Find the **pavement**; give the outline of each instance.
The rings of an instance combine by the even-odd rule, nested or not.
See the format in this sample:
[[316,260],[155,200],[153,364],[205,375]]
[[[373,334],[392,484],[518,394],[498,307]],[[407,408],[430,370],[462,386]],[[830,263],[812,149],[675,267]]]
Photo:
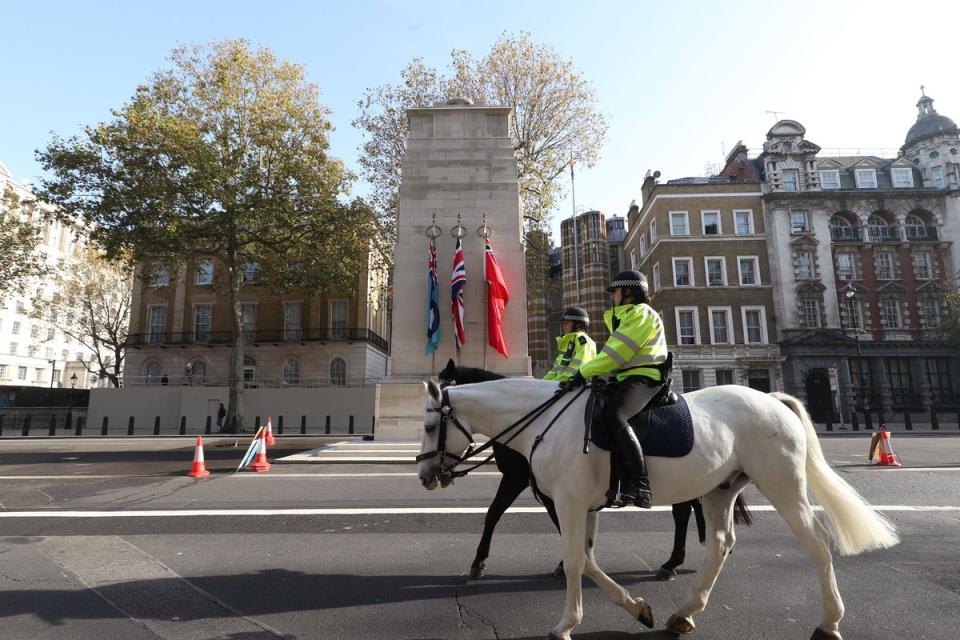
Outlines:
[[[0,640],[230,639],[515,640],[543,638],[560,614],[564,584],[549,575],[558,558],[559,540],[541,507],[525,491],[496,529],[485,579],[470,582],[464,578],[500,475],[488,466],[444,489],[428,493],[420,487],[412,460],[418,443],[281,437],[269,453],[272,461],[313,451],[320,464],[277,464],[266,474],[233,472],[247,441],[214,437],[205,448],[210,478],[188,479],[193,441],[173,438],[141,439],[3,440],[0,452]],[[956,549],[960,510],[960,434],[893,436],[893,444],[904,468],[879,468],[866,463],[869,434],[822,436],[823,449],[834,468],[899,527],[903,542],[891,550],[835,559],[837,579],[847,610],[841,629],[847,640],[951,637],[960,605],[960,569]],[[718,640],[808,639],[821,614],[814,569],[788,528],[753,486],[745,495],[755,514],[754,527],[737,527],[738,542],[691,637]],[[575,639],[674,639],[661,629],[696,577],[703,550],[690,535],[686,565],[675,582],[653,582],[653,570],[668,557],[673,537],[672,515],[664,508],[648,512],[632,509],[603,512],[596,554],[610,576],[651,603],[659,629],[647,632],[585,581],[583,622]]]

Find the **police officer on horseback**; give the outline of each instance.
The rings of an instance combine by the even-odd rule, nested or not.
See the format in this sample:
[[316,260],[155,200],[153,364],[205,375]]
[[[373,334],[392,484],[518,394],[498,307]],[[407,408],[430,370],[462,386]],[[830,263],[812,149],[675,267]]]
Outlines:
[[596,354],[596,345],[586,332],[589,327],[590,321],[589,316],[584,309],[575,306],[567,309],[562,316],[562,323],[563,335],[556,338],[559,353],[551,370],[545,375],[544,379],[562,381],[570,379],[579,369],[582,365],[590,361]]
[[606,290],[612,294],[613,308],[605,312],[604,317],[610,336],[597,356],[583,365],[565,385],[571,388],[585,383],[587,378],[611,374],[614,388],[604,410],[604,423],[611,432],[623,459],[627,477],[621,485],[620,495],[608,495],[612,503],[621,505],[631,503],[643,508],[652,507],[652,498],[643,453],[639,442],[629,423],[630,418],[641,412],[652,399],[659,394],[669,380],[669,357],[662,320],[657,312],[648,305],[648,286],[645,276],[640,272],[631,270],[618,273]]

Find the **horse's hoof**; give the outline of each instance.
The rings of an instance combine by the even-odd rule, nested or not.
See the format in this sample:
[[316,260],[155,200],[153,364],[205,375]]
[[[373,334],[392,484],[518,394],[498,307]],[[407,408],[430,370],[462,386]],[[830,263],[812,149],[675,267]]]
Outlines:
[[481,562],[478,565],[472,566],[468,575],[468,580],[475,580],[481,578],[485,575],[485,564]]
[[654,624],[651,606],[645,602],[642,606],[637,616],[638,621],[648,628],[653,628]]
[[563,640],[565,639],[561,636],[557,635],[551,631],[551,632],[548,633],[547,640]]
[[679,634],[684,634],[691,633],[696,627],[691,617],[680,617],[676,614],[672,614],[668,621],[666,628],[668,632]]
[[677,576],[676,569],[671,569],[664,567],[660,567],[656,574],[655,579],[659,581],[667,581],[674,580]]
[[565,578],[565,573],[562,560],[551,574],[556,578]]
[[812,636],[811,635],[811,640],[842,640],[841,636],[838,632],[834,631],[825,631],[819,627],[815,629],[815,630]]

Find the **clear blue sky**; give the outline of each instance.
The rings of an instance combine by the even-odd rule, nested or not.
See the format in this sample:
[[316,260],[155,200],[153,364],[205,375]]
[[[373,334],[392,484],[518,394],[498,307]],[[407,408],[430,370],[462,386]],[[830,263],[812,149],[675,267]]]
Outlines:
[[[740,138],[756,151],[774,120],[769,109],[805,124],[809,139],[826,148],[898,148],[915,117],[920,84],[925,84],[939,112],[960,120],[960,88],[955,33],[960,3],[928,1],[905,5],[901,2],[592,2],[382,0],[366,2],[248,2],[244,1],[82,2],[1,1],[0,158],[18,181],[40,175],[32,150],[47,144],[51,130],[66,136],[109,117],[109,110],[124,103],[177,45],[240,36],[271,48],[281,56],[305,65],[333,113],[332,151],[355,168],[361,136],[349,125],[356,112],[355,103],[365,88],[396,80],[403,65],[417,55],[438,67],[445,67],[450,49],[463,47],[480,57],[501,32],[526,30],[571,58],[596,89],[600,104],[612,124],[598,166],[577,172],[577,204],[621,215],[638,192],[646,169],[659,169],[665,178],[700,175]],[[556,217],[570,215],[570,202],[561,202]]]

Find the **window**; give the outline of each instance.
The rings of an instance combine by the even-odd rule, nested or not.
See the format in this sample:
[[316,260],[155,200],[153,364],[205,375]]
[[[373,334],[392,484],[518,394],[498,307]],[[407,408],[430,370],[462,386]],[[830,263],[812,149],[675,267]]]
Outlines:
[[45,378],[44,374],[44,370],[40,368],[35,368],[34,373],[34,381],[37,382],[43,381]]
[[897,188],[909,188],[914,186],[913,175],[912,169],[906,168],[896,168],[891,170],[892,187]]
[[692,258],[673,258],[674,286],[679,287],[694,286],[694,280],[692,266]]
[[659,263],[655,263],[653,267],[653,282],[654,292],[658,292],[661,287],[661,279],[660,272]]
[[926,362],[927,374],[933,398],[933,404],[943,404],[956,402],[958,392],[953,386],[950,373],[949,362],[947,358],[927,358]]
[[21,322],[19,321],[14,321],[12,327],[12,335],[19,335],[21,327]]
[[16,342],[11,342],[9,348],[9,354],[12,355],[17,355],[18,353],[18,343]]
[[707,277],[707,286],[726,286],[725,261],[723,257],[705,257],[705,270]]
[[807,251],[801,251],[797,253],[798,259],[798,279],[815,279],[815,257],[813,252]]
[[651,221],[649,226],[650,234],[650,239],[651,247],[655,243],[658,237],[657,234],[657,223],[656,219]]
[[944,188],[945,185],[944,180],[944,171],[942,166],[932,167],[931,174],[934,188]]
[[7,380],[7,365],[0,365],[0,380]]
[[330,382],[332,385],[345,386],[347,378],[346,363],[342,358],[334,358],[330,364]]
[[54,340],[55,336],[55,329],[51,327],[47,329],[46,336],[46,341],[50,341]]
[[698,311],[696,307],[678,307],[675,309],[678,335],[678,344],[683,345],[693,345],[700,344],[698,315]]
[[837,269],[838,279],[842,281],[850,281],[856,279],[855,257],[853,253],[837,253]]
[[631,249],[630,258],[631,256],[631,269],[636,270],[638,262],[637,257],[637,253],[636,249]]
[[27,376],[27,367],[25,366],[19,366],[18,368],[17,379],[20,380],[26,380]]
[[863,321],[862,306],[859,300],[852,299],[846,299],[844,307],[845,320],[847,328],[856,329],[863,329]]
[[800,328],[811,329],[820,327],[820,321],[819,300],[800,300]]
[[299,364],[297,360],[292,358],[285,361],[282,366],[282,384],[287,385],[294,385],[299,384]]
[[214,271],[212,262],[208,261],[204,261],[196,264],[195,281],[195,285],[211,285],[213,282],[213,275]]
[[928,252],[917,252],[912,255],[914,274],[916,279],[927,280],[932,279],[931,256]]
[[720,214],[720,211],[701,211],[702,220],[703,234],[706,235],[717,235],[722,233]]
[[877,188],[876,173],[874,169],[857,169],[855,172],[856,184],[858,188]]
[[753,214],[752,210],[734,210],[735,235],[754,234],[753,219]]
[[711,338],[711,344],[734,344],[732,333],[732,311],[730,307],[708,307]]
[[[53,359],[54,355],[53,349],[51,347],[47,347],[45,350],[45,357],[48,361]],[[36,353],[38,347],[32,346],[31,345],[31,349]]]
[[166,267],[159,265],[154,267],[152,275],[151,285],[155,287],[165,287],[169,286],[169,273]]
[[286,302],[283,307],[284,311],[284,340],[293,341],[301,339],[301,319],[302,303],[298,302]]
[[806,233],[810,231],[809,220],[807,211],[803,210],[794,210],[790,212],[791,232],[793,234]]
[[30,334],[31,338],[37,338],[40,336],[40,332],[41,328],[37,325],[31,325],[31,329]]
[[682,236],[689,235],[688,212],[684,211],[682,212],[670,212],[671,235],[678,236]]
[[765,310],[763,307],[742,307],[742,317],[744,329],[744,340],[746,344],[767,344],[767,336]]
[[639,239],[639,255],[641,259],[645,256],[646,252],[646,245],[645,236],[642,234],[640,234]]
[[891,280],[894,278],[893,259],[893,255],[888,252],[877,252],[875,255],[875,266],[877,279],[886,280]]
[[150,305],[148,309],[148,344],[159,344],[164,342],[165,338],[166,314],[166,305]]
[[940,315],[939,302],[937,299],[925,298],[920,301],[921,324],[923,329],[933,329],[940,327]]
[[242,279],[242,283],[252,283],[256,281],[259,267],[259,263],[255,261],[248,261],[243,264]]
[[212,306],[209,304],[195,304],[193,310],[193,341],[196,343],[205,343],[209,342],[210,336],[211,318]]
[[868,219],[868,229],[870,240],[875,241],[894,241],[898,239],[898,234],[896,228],[890,227],[884,219],[877,215],[871,215]]
[[851,380],[855,390],[856,398],[856,405],[858,409],[863,409],[865,396],[872,395],[872,379],[869,361],[863,358],[849,358],[848,363],[850,372]]
[[243,376],[244,386],[247,387],[255,386],[256,382],[256,362],[252,357],[244,356],[243,369]]
[[910,369],[910,360],[906,358],[887,358],[886,361],[888,377],[892,393],[894,405],[914,404],[915,400],[912,381],[912,377]]
[[759,261],[757,256],[741,256],[737,258],[738,264],[739,281],[741,286],[760,286],[759,265]]
[[904,227],[907,240],[921,240],[932,239],[924,222],[916,215],[910,214],[905,217]]
[[23,301],[17,301],[16,306],[16,311],[19,313],[24,314],[26,313],[26,309],[25,304]]
[[783,190],[787,192],[794,192],[798,191],[799,183],[799,171],[796,169],[788,169],[783,171]]
[[241,322],[244,340],[251,343],[256,341],[256,325],[257,305],[254,303],[241,303]]
[[903,327],[900,305],[899,301],[895,299],[887,299],[882,301],[881,306],[883,327],[889,329],[899,329]]
[[716,385],[730,385],[734,384],[734,370],[721,370],[719,369],[715,371],[716,377]]
[[695,391],[702,388],[701,379],[701,371],[698,369],[683,369],[682,372],[683,393]]
[[348,322],[348,302],[345,300],[335,300],[331,302],[330,315],[331,339],[347,339],[349,330],[347,326]]
[[192,384],[203,385],[206,383],[206,363],[201,360],[194,360],[189,365],[189,374]]
[[160,364],[156,362],[151,362],[146,366],[145,371],[146,383],[155,383],[160,382],[161,376],[162,374]]
[[823,171],[820,171],[821,188],[827,190],[835,190],[840,188],[840,178],[838,170],[827,170]]

